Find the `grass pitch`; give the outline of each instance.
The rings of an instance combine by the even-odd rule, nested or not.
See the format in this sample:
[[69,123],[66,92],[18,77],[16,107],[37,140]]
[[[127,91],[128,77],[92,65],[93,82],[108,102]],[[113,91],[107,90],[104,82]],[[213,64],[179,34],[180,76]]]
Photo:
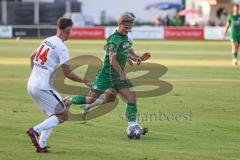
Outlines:
[[[221,41],[135,41],[134,47],[139,54],[148,51],[152,54],[151,62],[163,64],[168,68],[168,72],[163,76],[159,78],[172,84],[174,88],[170,93],[161,96],[149,98],[138,98],[138,104],[140,113],[139,122],[145,127],[150,128],[150,133],[141,139],[136,141],[127,139],[125,132],[127,122],[123,120],[125,109],[122,100],[115,110],[103,116],[84,123],[79,121],[67,122],[55,128],[48,142],[51,147],[52,153],[43,155],[35,153],[33,147],[25,133],[26,129],[44,120],[47,117],[39,111],[28,95],[26,89],[27,80],[30,73],[29,60],[28,58],[31,53],[39,44],[41,40],[28,40],[0,39],[0,87],[0,160],[31,159],[49,159],[56,160],[77,159],[105,160],[109,159],[123,160],[121,159],[152,160],[236,160],[240,159],[240,154],[239,150],[240,146],[240,97],[240,68],[231,65],[230,43]],[[71,40],[66,43],[72,57],[89,54],[102,58],[104,54],[103,49],[104,41]],[[79,110],[76,106],[75,110]]]

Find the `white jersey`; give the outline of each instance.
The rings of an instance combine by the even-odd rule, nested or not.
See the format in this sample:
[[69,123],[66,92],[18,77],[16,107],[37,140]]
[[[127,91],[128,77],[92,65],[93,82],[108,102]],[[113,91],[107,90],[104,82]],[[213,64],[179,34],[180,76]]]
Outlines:
[[65,45],[61,39],[57,36],[51,36],[53,37],[46,38],[36,50],[36,54],[33,60],[34,65],[29,79],[28,82],[28,86],[30,86],[45,90],[49,90],[53,89],[53,82],[55,78],[55,72],[57,68],[60,64],[64,64],[69,59],[69,55],[67,47]]

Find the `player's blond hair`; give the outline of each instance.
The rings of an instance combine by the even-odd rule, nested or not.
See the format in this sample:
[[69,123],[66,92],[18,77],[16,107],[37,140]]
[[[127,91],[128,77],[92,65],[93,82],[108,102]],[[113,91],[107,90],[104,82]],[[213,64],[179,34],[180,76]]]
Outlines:
[[134,23],[134,19],[136,18],[134,14],[131,12],[124,12],[124,13],[120,15],[118,22],[120,24],[130,23]]

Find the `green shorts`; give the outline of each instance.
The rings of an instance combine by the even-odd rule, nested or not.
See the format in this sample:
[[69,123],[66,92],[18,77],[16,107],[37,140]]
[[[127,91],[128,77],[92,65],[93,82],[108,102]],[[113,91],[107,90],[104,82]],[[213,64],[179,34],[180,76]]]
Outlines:
[[240,35],[233,35],[235,36],[231,36],[231,42],[235,42],[239,44],[240,44]]
[[117,90],[115,91],[119,91],[121,89],[125,88],[129,88],[133,87],[133,85],[130,80],[120,80],[120,77],[118,76],[114,76],[110,77],[109,74],[101,73],[100,72],[97,76],[95,81],[93,85],[91,90],[97,93],[101,94],[105,92],[105,90],[112,88]]

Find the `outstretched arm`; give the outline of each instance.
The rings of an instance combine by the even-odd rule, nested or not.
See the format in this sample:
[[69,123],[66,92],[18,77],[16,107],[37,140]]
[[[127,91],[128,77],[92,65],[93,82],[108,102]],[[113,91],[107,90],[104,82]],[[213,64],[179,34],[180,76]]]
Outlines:
[[139,61],[137,60],[141,58],[141,57],[136,54],[134,50],[135,49],[129,49],[129,58],[135,62]]
[[69,79],[73,81],[78,82],[85,83],[86,85],[90,87],[92,83],[90,80],[84,79],[79,76],[70,70],[70,68],[68,64],[61,64],[61,67],[64,75]]
[[227,33],[230,26],[230,24],[231,23],[227,22],[225,27],[224,36],[223,34],[223,39],[225,39],[226,33]]
[[138,56],[134,51],[133,49],[129,49],[129,58],[135,62],[137,62],[138,66],[142,61],[145,61],[151,57],[150,53],[147,52],[142,55],[143,56]]

